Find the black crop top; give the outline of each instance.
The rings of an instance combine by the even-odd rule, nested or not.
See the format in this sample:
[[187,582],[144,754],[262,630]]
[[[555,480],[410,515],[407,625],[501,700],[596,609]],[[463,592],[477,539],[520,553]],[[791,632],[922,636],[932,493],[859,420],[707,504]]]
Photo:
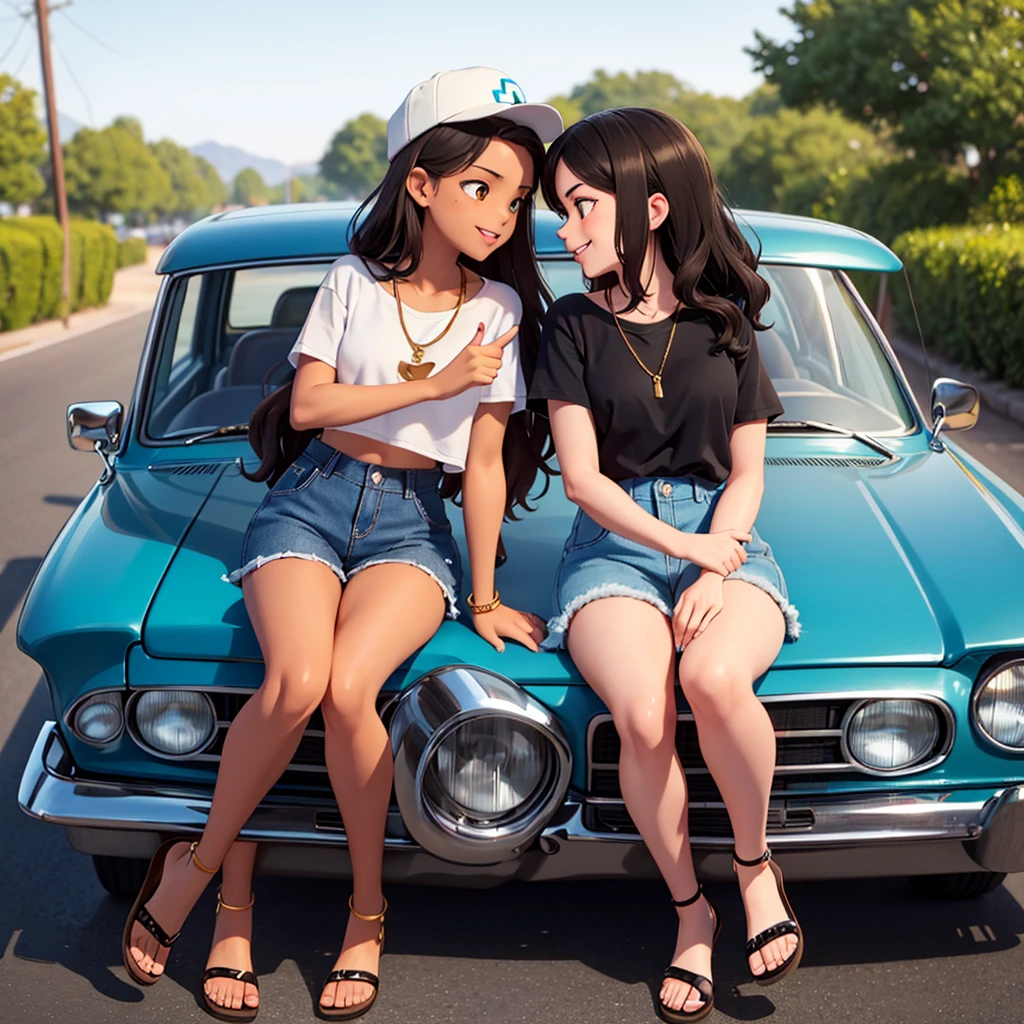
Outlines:
[[[730,434],[735,424],[778,417],[784,409],[762,363],[754,338],[744,356],[735,357],[726,352],[711,354],[718,335],[708,315],[685,307],[678,314],[678,326],[663,373],[664,398],[655,398],[652,380],[637,363],[618,332],[612,315],[581,293],[561,297],[549,308],[544,323],[538,363],[530,390],[531,399],[559,400],[590,408],[595,422],[601,472],[612,479],[692,475],[720,484],[731,472]],[[671,317],[649,325],[618,319],[642,363],[655,374],[660,366],[671,327]],[[755,333],[746,319],[743,330],[749,335]]]

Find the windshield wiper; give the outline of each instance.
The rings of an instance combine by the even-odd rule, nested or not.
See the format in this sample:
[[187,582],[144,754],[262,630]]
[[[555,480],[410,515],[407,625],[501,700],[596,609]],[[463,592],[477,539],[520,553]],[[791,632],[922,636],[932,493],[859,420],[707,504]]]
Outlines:
[[[211,430],[187,436],[183,442],[186,446],[202,440],[217,437],[247,434],[249,429],[249,423],[224,426]],[[168,439],[180,437],[185,431],[179,431],[163,436]]]
[[838,426],[827,422],[808,420],[776,420],[768,425],[768,429],[792,428],[814,430],[852,438],[886,457],[892,462],[898,460],[898,456],[880,442],[866,433]]

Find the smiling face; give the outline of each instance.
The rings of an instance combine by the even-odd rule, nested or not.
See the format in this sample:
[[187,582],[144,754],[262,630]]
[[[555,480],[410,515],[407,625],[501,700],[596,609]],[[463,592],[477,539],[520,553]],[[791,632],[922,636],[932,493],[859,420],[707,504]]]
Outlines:
[[535,186],[536,180],[532,157],[524,147],[498,139],[492,139],[481,155],[468,167],[432,182],[418,166],[411,172],[407,187],[414,200],[429,211],[429,215],[442,235],[463,254],[477,261],[485,259],[512,236],[520,210]]
[[556,192],[566,212],[566,221],[556,233],[581,267],[585,276],[593,280],[607,273],[620,271],[621,263],[615,247],[616,223],[616,199],[615,194],[599,190],[585,183],[561,159],[556,166],[554,180]]

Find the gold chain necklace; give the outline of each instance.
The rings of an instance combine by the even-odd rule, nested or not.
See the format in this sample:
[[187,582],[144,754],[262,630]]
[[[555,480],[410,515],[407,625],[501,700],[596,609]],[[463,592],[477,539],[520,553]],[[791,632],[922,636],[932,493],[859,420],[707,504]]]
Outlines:
[[606,304],[612,315],[621,337],[636,361],[640,366],[652,379],[655,399],[660,399],[664,397],[664,393],[662,385],[662,376],[672,344],[678,322],[677,318],[682,302],[678,303],[672,315],[672,325],[665,351],[657,373],[652,373],[642,361],[630,343],[621,325],[612,305],[610,289],[605,292]]
[[420,380],[427,378],[436,364],[432,362],[423,362],[424,350],[444,338],[453,326],[465,300],[467,281],[465,269],[459,264],[461,282],[458,303],[449,322],[437,337],[430,341],[422,344],[413,341],[405,324],[397,279],[392,282],[396,301],[399,321],[406,338],[413,351],[412,362],[398,361],[398,375],[406,381]]

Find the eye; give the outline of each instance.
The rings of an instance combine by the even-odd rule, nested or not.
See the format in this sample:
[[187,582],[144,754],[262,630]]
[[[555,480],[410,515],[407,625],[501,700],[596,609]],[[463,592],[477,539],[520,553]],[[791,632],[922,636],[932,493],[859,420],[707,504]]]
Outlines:
[[465,194],[471,198],[481,201],[485,199],[490,191],[489,185],[482,181],[466,181],[460,185]]
[[584,198],[579,198],[574,202],[581,219],[586,217],[596,204],[596,200]]
[[516,213],[519,211],[524,200],[521,198],[516,198],[511,202],[510,207],[511,212]]

